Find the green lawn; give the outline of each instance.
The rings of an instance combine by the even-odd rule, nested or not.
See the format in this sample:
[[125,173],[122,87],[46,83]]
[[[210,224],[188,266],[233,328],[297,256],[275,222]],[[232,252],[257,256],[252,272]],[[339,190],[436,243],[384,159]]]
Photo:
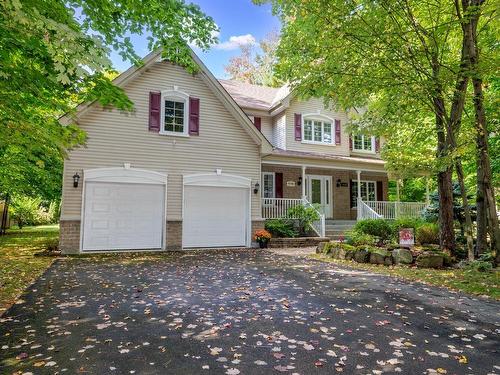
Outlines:
[[446,269],[442,270],[417,268],[405,266],[394,266],[388,267],[383,265],[379,265],[360,263],[335,259],[330,258],[321,254],[315,254],[310,257],[323,261],[335,263],[341,265],[396,277],[412,281],[417,281],[428,284],[457,290],[476,295],[485,295],[495,299],[500,300],[500,272],[486,272],[471,271],[460,269]]
[[49,265],[53,262],[54,258],[45,256],[34,256],[35,253],[45,250],[49,244],[57,243],[59,235],[59,225],[45,225],[47,226],[26,227],[22,229],[13,229],[8,231],[6,235],[0,236],[0,314],[2,314],[30,284],[46,270]]

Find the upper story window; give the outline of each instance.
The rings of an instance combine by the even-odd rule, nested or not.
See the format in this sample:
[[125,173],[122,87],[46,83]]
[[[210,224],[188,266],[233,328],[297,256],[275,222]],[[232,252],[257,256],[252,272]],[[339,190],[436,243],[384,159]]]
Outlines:
[[375,148],[375,137],[371,136],[359,135],[353,135],[352,139],[353,145],[353,151],[370,152],[374,152]]
[[188,136],[189,132],[188,120],[189,108],[189,96],[182,92],[176,90],[170,91],[162,92],[161,109],[162,116],[161,117],[161,124],[160,133],[164,134],[173,135]]
[[304,142],[318,143],[325,144],[334,144],[333,130],[332,121],[319,119],[309,118],[304,118],[303,127],[303,136],[302,138]]

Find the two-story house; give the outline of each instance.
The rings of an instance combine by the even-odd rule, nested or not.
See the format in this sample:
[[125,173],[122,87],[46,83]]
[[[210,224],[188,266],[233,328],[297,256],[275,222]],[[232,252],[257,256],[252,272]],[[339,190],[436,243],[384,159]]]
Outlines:
[[64,166],[60,247],[65,253],[90,251],[252,246],[252,232],[262,227],[266,218],[283,216],[289,207],[304,202],[318,204],[326,219],[347,220],[356,218],[356,204],[358,195],[365,201],[386,200],[388,178],[379,155],[380,141],[373,137],[351,136],[346,132],[347,114],[326,108],[322,99],[300,100],[287,87],[277,88],[262,87],[228,80],[217,81],[193,52],[193,57],[201,69],[195,74],[190,74],[182,68],[161,59],[160,52],[153,52],[145,58],[142,67],[132,67],[117,78],[114,83],[123,88],[134,104],[134,112],[127,112],[90,103],[80,104],[75,118],[64,117],[61,121],[65,124],[75,120],[88,136],[85,147],[71,150]]

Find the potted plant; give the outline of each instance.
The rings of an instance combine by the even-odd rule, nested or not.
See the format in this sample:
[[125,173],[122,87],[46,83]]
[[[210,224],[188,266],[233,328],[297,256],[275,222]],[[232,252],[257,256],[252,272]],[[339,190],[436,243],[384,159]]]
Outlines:
[[262,248],[267,248],[267,245],[272,236],[271,235],[269,232],[263,229],[259,230],[257,230],[254,235],[254,240],[259,243],[259,247]]

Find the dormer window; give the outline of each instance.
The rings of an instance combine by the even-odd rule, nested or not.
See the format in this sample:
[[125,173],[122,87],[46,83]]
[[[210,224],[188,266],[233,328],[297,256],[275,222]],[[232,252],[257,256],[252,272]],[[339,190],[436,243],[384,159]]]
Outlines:
[[359,135],[353,135],[352,139],[353,147],[353,151],[364,152],[374,152],[375,148],[375,137],[371,136]]
[[304,118],[303,125],[303,136],[302,138],[304,142],[313,143],[330,144],[334,144],[333,130],[332,121],[324,119],[316,118]]

